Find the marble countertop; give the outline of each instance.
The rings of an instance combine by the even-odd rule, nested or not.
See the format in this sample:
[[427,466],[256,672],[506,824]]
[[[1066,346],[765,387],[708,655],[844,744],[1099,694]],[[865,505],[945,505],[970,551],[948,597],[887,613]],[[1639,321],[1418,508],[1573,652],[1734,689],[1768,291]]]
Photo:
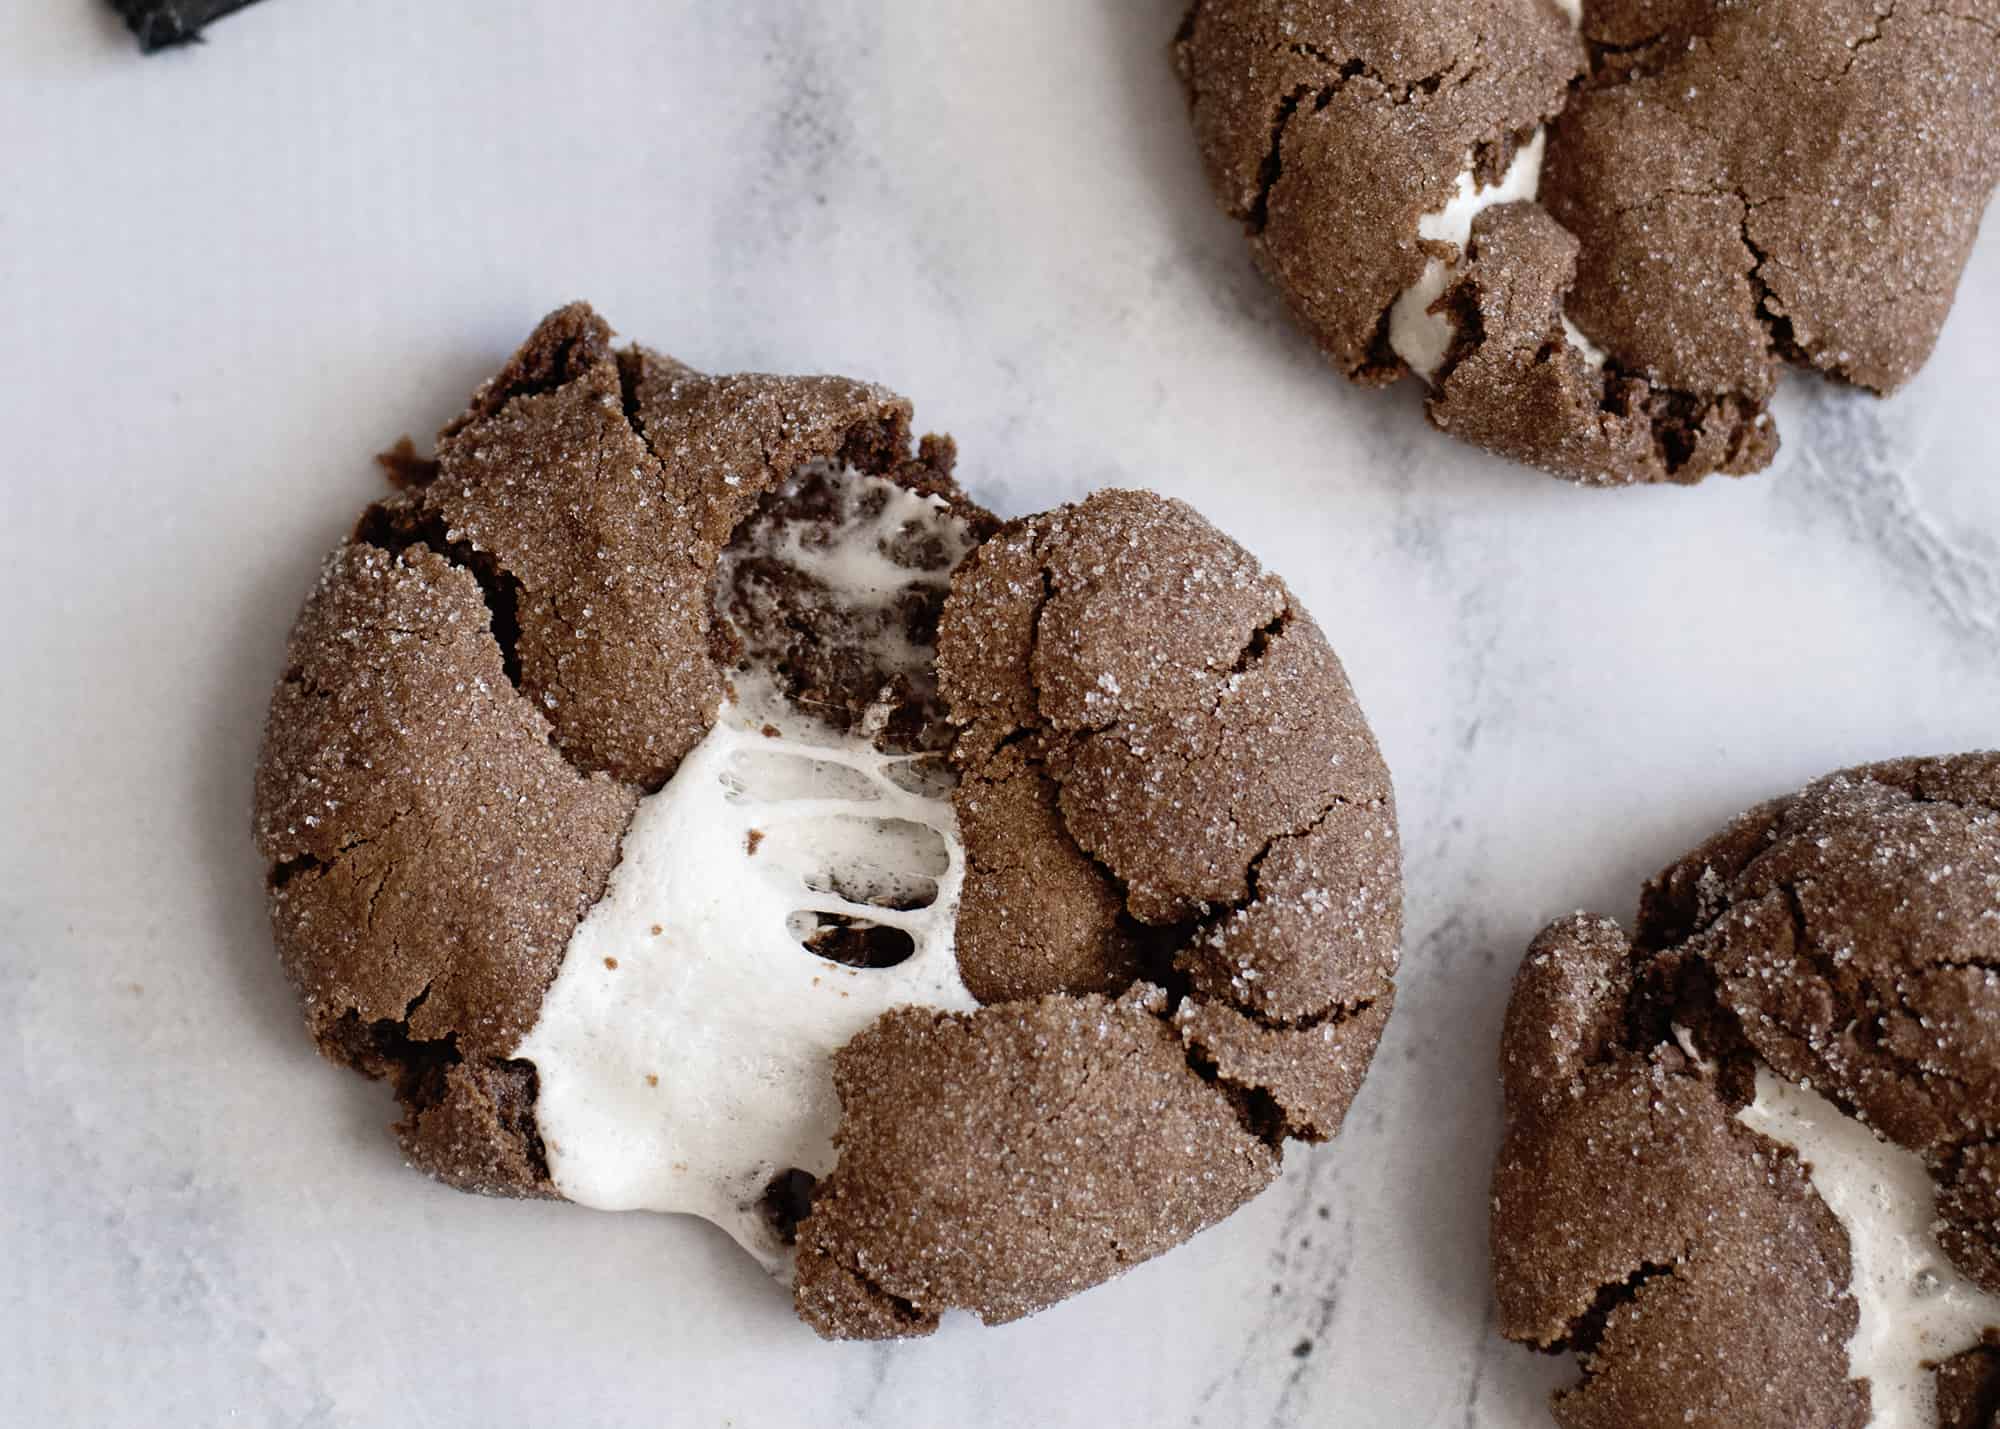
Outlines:
[[[473,1423],[1544,1426],[1541,1397],[1570,1370],[1493,1337],[1484,1270],[1485,1183],[1498,1128],[1494,1041],[1512,968],[1543,922],[1580,905],[1629,917],[1643,878],[1743,806],[1846,763],[2000,742],[2000,506],[1991,407],[2000,383],[2000,234],[1990,225],[1930,369],[1887,405],[1796,378],[1779,403],[1787,448],[1769,474],[1692,490],[1585,493],[1456,447],[1421,424],[1416,393],[1346,389],[1291,329],[1204,189],[1166,55],[1180,0],[933,4],[271,0],[219,25],[204,48],[141,61],[101,3],[12,6],[0,62],[0,428],[5,434],[1,656],[12,734],[0,755],[0,1122],[9,1161],[0,1208],[0,1419],[19,1424],[469,1425]],[[369,456],[401,433],[434,430],[545,309],[590,296],[621,329],[707,369],[830,370],[878,379],[914,397],[921,423],[957,435],[972,491],[1009,514],[1116,482],[1188,497],[1289,579],[1343,655],[1395,770],[1407,849],[1408,935],[1398,1008],[1374,1072],[1337,1144],[1290,1152],[1281,1185],[1195,1243],[1036,1319],[992,1332],[957,1320],[928,1342],[860,1347],[817,1343],[746,1256],[699,1222],[459,1197],[401,1167],[386,1093],[315,1058],[269,948],[248,816],[251,762],[286,629],[322,555],[377,487]]]

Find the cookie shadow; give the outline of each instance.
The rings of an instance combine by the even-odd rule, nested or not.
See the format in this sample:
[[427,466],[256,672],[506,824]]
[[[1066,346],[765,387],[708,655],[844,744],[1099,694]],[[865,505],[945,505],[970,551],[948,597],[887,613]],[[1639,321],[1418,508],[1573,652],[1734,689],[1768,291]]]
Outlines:
[[1399,1091],[1403,1107],[1420,1107],[1438,1129],[1425,1137],[1428,1165],[1411,1179],[1407,1194],[1399,1199],[1394,1240],[1407,1248],[1411,1278],[1424,1285],[1423,1300],[1442,1309],[1450,1328],[1439,1338],[1467,1347],[1461,1370],[1467,1411],[1483,1423],[1530,1424],[1547,1422],[1547,1389],[1574,1371],[1550,1366],[1544,1357],[1500,1337],[1489,1268],[1488,1191],[1503,1128],[1497,1068],[1500,1033],[1512,980],[1527,939],[1514,940],[1514,929],[1448,912],[1409,950],[1393,1023],[1409,1039],[1396,1049],[1405,1061]]
[[[222,940],[215,954],[227,964],[230,984],[243,999],[242,1017],[291,1055],[311,1056],[295,989],[277,957],[268,921],[266,872],[254,842],[254,776],[270,694],[283,673],[288,634],[329,553],[350,533],[364,505],[388,491],[371,457],[392,445],[399,419],[425,452],[438,425],[459,409],[467,392],[503,361],[508,350],[499,336],[488,349],[450,344],[413,362],[418,378],[402,384],[384,408],[387,435],[378,443],[339,450],[301,468],[267,452],[242,452],[240,480],[249,484],[271,470],[291,470],[286,485],[304,501],[309,493],[351,490],[356,497],[350,508],[334,498],[311,500],[327,509],[326,520],[264,531],[225,558],[238,577],[210,646],[206,708],[201,711],[202,737],[187,780],[191,822],[198,831],[197,860],[209,905],[209,924]],[[348,414],[357,406],[374,411],[366,380],[329,380],[322,410],[300,409],[295,422],[308,434],[347,430]],[[344,353],[349,372],[370,373],[378,363],[375,353]]]
[[1172,51],[1188,7],[1187,0],[1107,0],[1101,13],[1110,79],[1128,118],[1126,158],[1142,178],[1144,190],[1154,196],[1158,229],[1172,237],[1172,272],[1155,276],[1175,278],[1189,300],[1213,304],[1232,319],[1254,325],[1293,359],[1320,369],[1325,366],[1308,338],[1290,320],[1282,298],[1255,268],[1241,225],[1218,206],[1205,175]]
[[195,865],[202,870],[210,912],[208,924],[221,939],[217,954],[227,966],[230,984],[244,1002],[241,1020],[291,1055],[307,1050],[296,995],[274,951],[267,914],[265,873],[253,836],[254,773],[270,691],[282,672],[286,633],[318,567],[318,555],[302,538],[298,549],[277,556],[258,568],[230,606],[231,624],[215,632],[215,660],[200,728],[206,733],[191,772],[193,819],[202,839]]

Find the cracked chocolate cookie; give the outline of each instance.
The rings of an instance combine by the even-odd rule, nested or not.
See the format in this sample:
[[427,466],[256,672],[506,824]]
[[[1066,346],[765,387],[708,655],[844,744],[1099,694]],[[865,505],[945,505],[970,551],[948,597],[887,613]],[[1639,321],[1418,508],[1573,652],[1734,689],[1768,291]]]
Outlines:
[[1945,5],[1893,0],[1672,0],[1403,0],[1355,6],[1322,0],[1194,0],[1175,47],[1198,139],[1218,202],[1244,225],[1255,257],[1332,362],[1350,379],[1373,386],[1413,373],[1429,385],[1428,416],[1443,431],[1577,482],[1611,485],[1750,473],[1768,464],[1778,445],[1766,405],[1787,362],[1885,394],[1915,375],[1934,345],[2000,171],[2000,3]]
[[1554,1396],[1553,1415],[1562,1426],[1935,1426],[1992,1429],[2000,1412],[2000,754],[1876,764],[1835,775],[1749,813],[1648,884],[1632,935],[1610,920],[1578,914],[1543,931],[1517,974],[1500,1056],[1507,1124],[1492,1187],[1492,1268],[1502,1331],[1513,1340],[1580,1355],[1582,1381]]
[[1036,1311],[1179,1243],[1269,1183],[1287,1142],[1335,1135],[1390,1014],[1400,926],[1400,869],[1390,780],[1337,658],[1283,583],[1181,503],[1123,490],[1003,526],[959,488],[947,439],[912,441],[909,404],[882,389],[838,378],[709,377],[642,348],[613,349],[605,323],[579,305],[552,314],[422,460],[406,447],[385,461],[395,485],[332,556],[295,626],[258,766],[256,826],[278,949],[323,1052],[395,1087],[410,1161],[464,1190],[705,1216],[792,1284],[798,1314],[828,1337],[927,1333],[950,1308],[998,1322]]

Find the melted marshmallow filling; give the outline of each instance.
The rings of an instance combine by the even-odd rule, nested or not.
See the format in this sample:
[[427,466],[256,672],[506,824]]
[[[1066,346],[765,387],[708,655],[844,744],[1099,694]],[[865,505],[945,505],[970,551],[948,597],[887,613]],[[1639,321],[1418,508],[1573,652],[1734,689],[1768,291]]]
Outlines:
[[840,1109],[830,1070],[834,1051],[892,1007],[975,1007],[958,974],[953,932],[965,862],[942,760],[891,728],[933,722],[935,609],[972,538],[944,503],[879,478],[820,463],[803,469],[744,527],[717,571],[717,619],[738,663],[713,727],[661,789],[641,801],[604,894],[575,930],[534,1026],[515,1053],[537,1068],[536,1118],[554,1185],[566,1198],[596,1208],[691,1213],[716,1223],[780,1277],[791,1268],[791,1233],[817,1179],[833,1168]]
[[1938,1422],[1934,1366],[1980,1344],[1984,1332],[2000,1330],[2000,1297],[1983,1291],[1955,1269],[1935,1240],[1936,1215],[1934,1186],[1919,1156],[1885,1140],[1816,1093],[1783,1080],[1759,1066],[1754,1101],[1737,1115],[1751,1129],[1792,1148],[1806,1165],[1812,1185],[1847,1233],[1853,1269],[1849,1291],[1859,1306],[1858,1326],[1847,1347],[1851,1377],[1870,1381],[1873,1429],[1934,1429]]

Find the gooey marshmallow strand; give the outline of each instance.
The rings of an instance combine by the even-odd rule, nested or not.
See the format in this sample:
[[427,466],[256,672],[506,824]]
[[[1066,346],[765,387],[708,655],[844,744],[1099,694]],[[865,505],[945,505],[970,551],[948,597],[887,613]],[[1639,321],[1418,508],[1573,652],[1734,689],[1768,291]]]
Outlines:
[[1811,1090],[1789,1083],[1759,1066],[1755,1100],[1737,1115],[1745,1125],[1794,1149],[1807,1168],[1811,1183],[1848,1234],[1852,1264],[1851,1292],[1860,1310],[1857,1328],[1847,1347],[1851,1377],[1870,1380],[1873,1429],[1934,1429],[1938,1422],[1934,1378],[1928,1367],[1978,1345],[1985,1330],[2000,1331],[2000,1297],[1985,1293],[1958,1272],[1937,1244],[1934,1187],[1920,1157],[1885,1140]]
[[[792,1255],[761,1208],[767,1186],[791,1167],[822,1177],[832,1169],[839,1105],[830,1074],[832,1053],[891,1007],[913,1004],[964,1011],[977,1005],[959,978],[953,936],[965,860],[949,795],[916,757],[880,754],[861,731],[846,736],[805,715],[754,678],[745,682],[664,788],[641,801],[605,893],[576,929],[535,1025],[515,1053],[538,1069],[537,1120],[555,1187],[568,1199],[601,1209],[692,1213],[718,1224],[776,1275],[788,1274]],[[888,559],[883,547],[909,521],[943,525],[944,504],[873,477],[850,474],[850,494],[887,488],[881,516],[852,522],[828,545],[803,546],[789,527],[764,551],[825,581],[854,606],[880,605],[909,584],[943,584],[950,572],[916,573]],[[820,957],[802,944],[819,911],[906,931],[915,952],[891,968],[855,968]],[[890,668],[903,668],[914,647],[881,652]],[[898,910],[869,900],[912,902],[930,895],[924,906]]]

